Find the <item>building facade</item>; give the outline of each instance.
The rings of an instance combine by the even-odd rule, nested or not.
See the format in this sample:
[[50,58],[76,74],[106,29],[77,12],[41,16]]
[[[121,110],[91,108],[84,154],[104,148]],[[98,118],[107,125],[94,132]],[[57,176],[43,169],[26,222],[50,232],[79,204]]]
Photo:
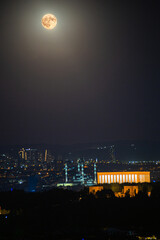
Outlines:
[[[122,190],[118,189],[112,188],[114,187],[108,188],[108,190],[112,190],[115,196],[115,197],[122,198],[128,195],[128,196],[133,197],[134,197],[138,194],[139,190],[139,189],[138,185],[125,185],[120,189]],[[103,186],[90,186],[89,189],[89,194],[93,194],[97,197],[96,195],[98,191],[107,190],[105,187],[106,186],[101,185]],[[151,195],[151,191],[148,189],[146,192],[149,198]],[[108,194],[106,196],[108,199]]]
[[89,189],[89,194],[91,194],[91,193],[95,195],[98,191],[102,191],[103,190],[103,186],[90,186]]
[[126,193],[128,193],[130,197],[135,197],[136,195],[137,193],[138,195],[138,186],[124,186],[122,190],[122,192],[116,192],[114,193],[116,197],[125,197],[126,195]]
[[114,183],[137,183],[150,182],[150,172],[146,171],[137,171],[133,172],[97,172],[97,182],[98,184],[102,184],[107,183],[107,184]]

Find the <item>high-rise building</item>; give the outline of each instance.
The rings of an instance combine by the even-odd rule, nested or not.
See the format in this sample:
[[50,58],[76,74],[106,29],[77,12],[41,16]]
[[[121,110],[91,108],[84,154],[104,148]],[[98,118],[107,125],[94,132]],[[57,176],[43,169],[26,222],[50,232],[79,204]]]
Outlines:
[[94,183],[97,183],[97,176],[96,167],[96,163],[94,163]]
[[68,175],[67,170],[67,163],[65,163],[65,181],[67,184],[68,180],[68,176],[67,173]]
[[23,159],[25,158],[25,149],[23,147],[19,152],[20,157]]
[[47,148],[45,151],[45,163],[47,160]]
[[27,162],[27,152],[25,152],[25,159]]
[[82,184],[84,184],[84,166],[82,162],[81,167],[82,179]]

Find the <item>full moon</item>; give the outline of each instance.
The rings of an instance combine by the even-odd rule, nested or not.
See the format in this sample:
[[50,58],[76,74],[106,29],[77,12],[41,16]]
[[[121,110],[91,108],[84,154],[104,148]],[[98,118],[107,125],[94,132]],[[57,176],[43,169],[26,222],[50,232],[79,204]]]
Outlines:
[[49,14],[49,13],[45,15],[42,17],[42,18],[41,22],[43,27],[49,30],[52,30],[57,24],[57,19],[53,14]]

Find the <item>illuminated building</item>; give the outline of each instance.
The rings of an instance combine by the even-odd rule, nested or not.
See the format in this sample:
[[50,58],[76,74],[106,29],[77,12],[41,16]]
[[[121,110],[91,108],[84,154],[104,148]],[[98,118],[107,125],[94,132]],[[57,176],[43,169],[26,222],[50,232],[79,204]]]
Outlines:
[[80,164],[78,162],[78,172],[80,172]]
[[82,162],[81,166],[82,178],[82,184],[84,184],[84,166]]
[[75,176],[73,176],[73,182],[76,183],[84,184],[84,182],[86,179],[86,174],[84,172],[84,167],[83,163],[79,164],[81,163],[78,163],[78,173],[75,174]]
[[[123,189],[122,187],[120,191],[120,185],[117,189],[112,186],[111,189],[114,193],[115,197],[123,198],[124,197],[128,194],[130,197],[134,197],[138,194],[139,190],[139,187],[134,185],[129,185],[131,186],[125,185],[124,187],[123,185]],[[97,192],[100,191],[105,190],[107,189],[103,186],[90,186],[89,189],[89,195],[90,193],[96,195]],[[147,192],[148,197],[150,197],[152,192],[148,191]]]
[[64,164],[63,160],[62,155],[58,155],[55,160],[55,167],[57,172],[62,172],[64,168]]
[[57,187],[72,187],[76,184],[72,183],[59,183],[58,182]]
[[25,157],[25,149],[23,147],[22,150],[19,151],[19,153],[22,159],[26,158]]
[[10,210],[2,209],[0,205],[0,215],[6,215],[10,214]]
[[45,163],[47,160],[47,148],[45,151]]
[[121,191],[123,192],[116,192],[114,193],[116,197],[126,197],[124,196],[128,193],[130,196],[131,197],[135,197],[136,194],[138,194],[138,186],[124,186],[123,190]]
[[95,195],[97,191],[99,191],[103,190],[103,186],[92,186],[90,187],[89,188],[89,195],[91,193]]
[[25,159],[27,162],[27,152],[25,152]]
[[67,183],[68,182],[67,169],[67,163],[65,163],[65,182]]
[[153,235],[154,236],[147,236],[149,237],[143,236],[144,237],[138,236],[136,237],[140,240],[157,240],[157,237]]
[[94,163],[94,183],[97,183],[97,179],[95,178],[97,178],[96,167],[96,163]]
[[150,172],[138,171],[134,171],[136,172],[97,172],[97,183],[100,184],[109,183],[107,184],[114,183],[137,183],[150,182]]

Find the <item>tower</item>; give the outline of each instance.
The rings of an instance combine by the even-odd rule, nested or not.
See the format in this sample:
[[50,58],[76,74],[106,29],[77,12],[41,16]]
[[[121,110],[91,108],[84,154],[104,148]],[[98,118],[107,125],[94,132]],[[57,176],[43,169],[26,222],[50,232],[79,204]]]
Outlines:
[[80,172],[80,164],[78,162],[78,172]]
[[27,152],[25,152],[25,159],[27,162]]
[[115,147],[116,146],[112,145],[110,147],[110,158],[112,163],[115,163],[116,162],[115,151]]
[[96,174],[97,176],[96,169],[96,163],[94,163],[94,182],[96,185],[97,181],[97,177]]
[[19,151],[20,156],[23,160],[25,157],[25,149],[23,147],[22,150]]
[[68,180],[67,169],[67,162],[65,165],[65,181],[67,184]]
[[45,151],[45,163],[47,160],[47,148]]
[[82,162],[81,167],[82,179],[82,184],[84,184],[84,167]]

